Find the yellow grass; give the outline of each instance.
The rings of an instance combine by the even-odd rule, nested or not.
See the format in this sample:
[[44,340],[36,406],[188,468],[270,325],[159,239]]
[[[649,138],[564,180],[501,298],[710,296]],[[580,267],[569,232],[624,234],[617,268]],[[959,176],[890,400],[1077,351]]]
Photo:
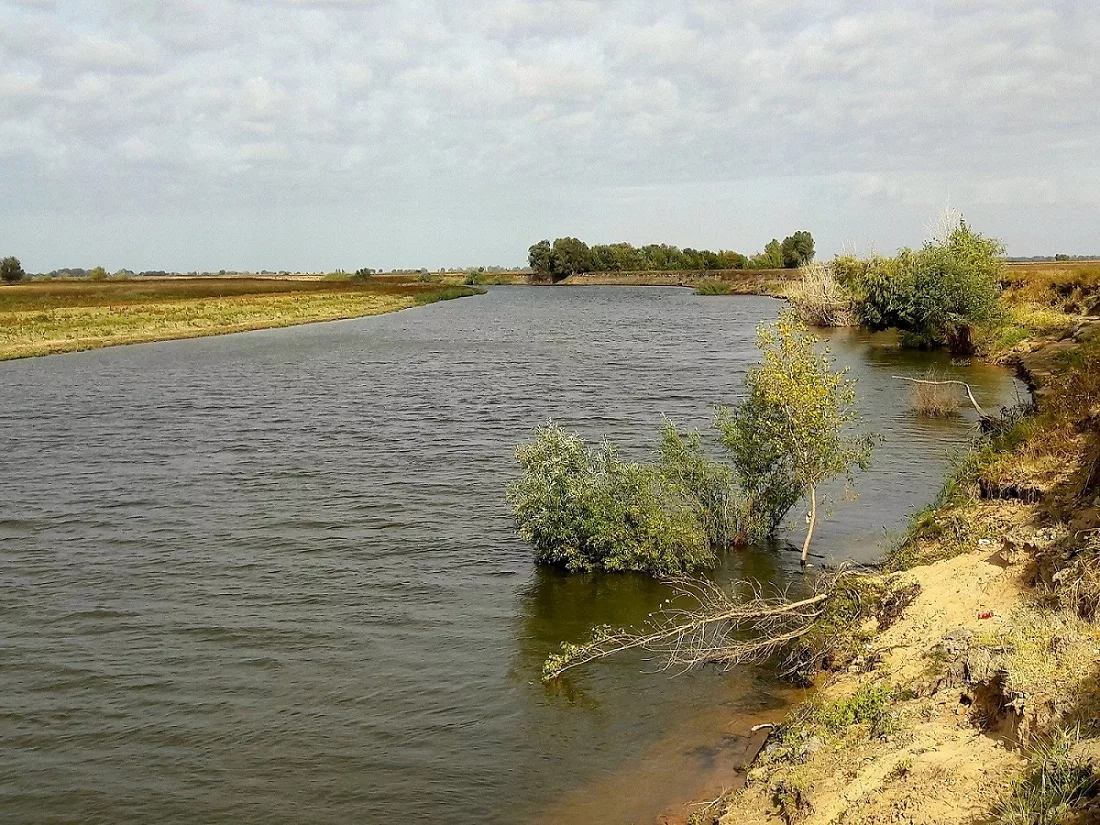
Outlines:
[[206,278],[149,280],[118,283],[58,282],[28,284],[0,289],[0,360],[92,349],[113,345],[197,337],[375,315],[475,291],[409,281],[366,284]]
[[[955,384],[941,384],[913,383],[911,390],[912,402],[918,414],[925,417],[944,418],[957,414],[961,395],[965,390]],[[927,381],[941,381],[945,379],[934,370],[929,370],[923,378]]]

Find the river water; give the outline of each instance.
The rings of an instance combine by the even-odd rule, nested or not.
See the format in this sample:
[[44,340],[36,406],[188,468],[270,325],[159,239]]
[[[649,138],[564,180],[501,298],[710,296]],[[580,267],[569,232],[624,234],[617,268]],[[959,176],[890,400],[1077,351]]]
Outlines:
[[[679,797],[689,798],[709,770],[730,781],[727,755],[745,747],[750,722],[777,718],[792,695],[761,670],[670,677],[637,658],[610,659],[551,689],[538,682],[541,660],[562,640],[578,640],[592,624],[640,622],[667,594],[662,585],[638,576],[567,576],[533,567],[529,550],[516,538],[502,494],[514,471],[512,449],[547,417],[644,456],[665,414],[680,425],[707,427],[715,403],[735,401],[743,372],[755,358],[754,328],[782,306],[767,298],[704,298],[675,288],[506,288],[488,294],[379,317],[195,340],[132,346],[0,364],[0,821],[7,823],[404,823],[644,822]],[[921,422],[910,412],[908,387],[889,376],[922,372],[931,356],[900,352],[886,341],[851,332],[829,336],[833,353],[853,370],[872,427],[886,438],[852,502],[835,491],[817,545],[829,559],[873,559],[884,537],[937,491],[950,450],[966,441],[970,421]],[[798,579],[796,553],[760,548],[731,556],[721,575],[745,575],[780,584]],[[1001,371],[944,364],[970,381],[990,408],[1014,399],[1013,381]]]

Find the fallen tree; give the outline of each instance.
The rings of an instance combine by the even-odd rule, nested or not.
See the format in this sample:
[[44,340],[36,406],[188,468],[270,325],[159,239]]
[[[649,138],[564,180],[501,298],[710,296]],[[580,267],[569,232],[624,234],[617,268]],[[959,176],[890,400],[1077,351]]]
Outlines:
[[859,654],[865,619],[874,618],[880,628],[888,626],[920,590],[898,575],[885,575],[868,569],[846,568],[819,575],[806,593],[796,596],[781,592],[767,594],[758,582],[740,581],[725,589],[714,582],[696,579],[679,579],[669,582],[677,593],[639,629],[595,627],[588,641],[581,644],[563,643],[559,652],[549,655],[543,667],[543,681],[555,680],[568,670],[630,650],[643,650],[658,659],[660,669],[684,671],[710,663],[723,667],[764,662],[777,655],[783,676],[805,684],[820,670],[846,665]]

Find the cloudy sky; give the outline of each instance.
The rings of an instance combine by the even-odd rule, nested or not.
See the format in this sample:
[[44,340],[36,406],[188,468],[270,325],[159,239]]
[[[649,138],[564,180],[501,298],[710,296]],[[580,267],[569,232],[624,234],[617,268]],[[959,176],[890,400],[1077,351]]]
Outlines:
[[570,234],[595,242],[653,242],[754,252],[772,237],[809,228],[822,252],[919,244],[932,216],[947,202],[1017,255],[1100,252],[1100,11],[1094,0],[953,0],[949,2],[866,2],[862,0],[99,0],[0,0],[0,254],[16,254],[30,271],[101,264],[110,269],[308,269],[522,263],[535,239]]

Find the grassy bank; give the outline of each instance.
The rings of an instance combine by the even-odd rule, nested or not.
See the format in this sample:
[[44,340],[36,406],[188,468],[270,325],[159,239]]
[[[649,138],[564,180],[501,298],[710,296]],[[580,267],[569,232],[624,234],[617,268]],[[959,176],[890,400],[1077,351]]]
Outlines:
[[413,278],[391,278],[358,282],[350,280],[291,280],[267,278],[149,278],[113,281],[57,280],[0,287],[0,360],[91,349],[122,344],[197,337],[374,315],[438,301],[477,294],[478,290],[461,286],[421,282]]
[[560,282],[563,285],[581,286],[586,285],[649,286],[679,286],[697,288],[701,294],[716,295],[760,295],[781,296],[789,282],[798,277],[798,270],[788,269],[768,270],[671,271],[665,272],[644,271],[630,272],[596,272],[573,275]]
[[832,655],[814,698],[777,728],[749,773],[747,787],[696,811],[695,821],[730,823],[1000,823],[1100,823],[1100,320],[1096,319],[1099,265],[1070,264],[1009,267],[1002,296],[1004,319],[989,350],[1016,367],[1034,389],[1034,405],[1009,412],[958,463],[935,506],[915,517],[909,534],[889,551],[877,582],[908,597],[885,617],[865,608],[851,627],[833,627]]

